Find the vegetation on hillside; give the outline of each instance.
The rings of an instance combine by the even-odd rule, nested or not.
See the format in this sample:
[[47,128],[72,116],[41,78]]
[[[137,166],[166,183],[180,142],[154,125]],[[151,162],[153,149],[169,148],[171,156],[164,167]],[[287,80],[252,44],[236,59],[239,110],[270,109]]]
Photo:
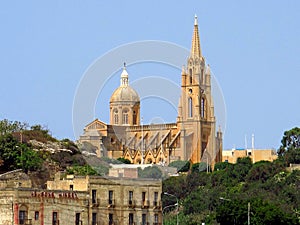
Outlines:
[[[102,174],[107,173],[108,169],[95,169],[88,165],[85,158],[81,153],[77,145],[72,141],[68,139],[58,140],[52,136],[50,132],[46,127],[39,125],[30,126],[26,123],[15,121],[10,121],[5,119],[0,121],[0,171],[3,172],[10,171],[16,169],[23,169],[24,172],[36,175],[39,173],[43,174],[44,179],[46,180],[50,178],[51,169],[54,169],[53,173],[57,170],[66,170],[68,174],[83,175],[93,175],[98,174],[97,170]],[[42,178],[40,182],[45,182]]]
[[[230,225],[228,224],[244,225],[248,224],[248,218],[251,225],[272,224],[300,224],[300,170],[287,171],[286,166],[292,163],[299,164],[300,148],[300,128],[295,128],[285,132],[282,140],[282,144],[278,151],[279,157],[275,162],[262,161],[252,164],[251,158],[239,158],[236,164],[232,164],[224,162],[216,164],[213,172],[207,173],[202,165],[198,171],[197,166],[192,166],[188,174],[177,177],[171,177],[163,182],[163,191],[176,196],[180,200],[179,212],[177,212],[175,206],[164,209],[164,225],[175,225],[178,214],[179,224],[213,224]],[[167,195],[163,195],[163,207],[176,204],[176,198]],[[170,208],[171,212],[167,212]]]
[[41,166],[42,161],[40,157],[38,152],[34,151],[29,145],[22,143],[18,142],[12,135],[12,134],[7,133],[7,134],[0,136],[0,162],[1,160],[0,169],[2,171],[7,171],[17,169],[23,169],[24,171],[35,170],[39,169]]

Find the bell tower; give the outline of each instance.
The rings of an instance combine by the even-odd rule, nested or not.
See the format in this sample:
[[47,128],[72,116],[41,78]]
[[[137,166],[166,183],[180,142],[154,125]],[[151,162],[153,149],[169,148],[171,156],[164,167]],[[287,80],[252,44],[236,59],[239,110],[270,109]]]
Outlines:
[[181,131],[181,140],[183,152],[181,157],[185,160],[191,160],[193,163],[200,162],[205,151],[209,152],[212,157],[215,144],[215,122],[212,98],[211,93],[211,88],[210,69],[205,63],[205,59],[202,55],[199,36],[197,15],[195,16],[194,23],[194,27],[191,48],[186,67],[183,66],[181,77],[181,96],[179,101],[177,121]]
[[182,72],[182,82],[181,86],[182,94],[181,96],[182,98],[181,112],[179,116],[183,122],[192,119],[198,119],[201,117],[200,106],[200,98],[203,92],[204,88],[204,80],[205,64],[205,60],[201,53],[199,33],[198,30],[198,25],[197,16],[195,16],[191,50],[190,55],[187,60],[187,68],[183,67]]

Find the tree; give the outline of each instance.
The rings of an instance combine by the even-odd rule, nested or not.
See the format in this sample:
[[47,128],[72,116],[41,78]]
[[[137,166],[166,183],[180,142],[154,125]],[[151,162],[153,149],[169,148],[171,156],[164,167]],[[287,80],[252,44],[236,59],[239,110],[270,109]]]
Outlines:
[[9,133],[18,132],[22,131],[27,129],[28,125],[27,123],[23,123],[18,121],[10,121],[6,119],[2,120],[0,120],[0,135],[4,135]]
[[16,161],[16,165],[18,168],[22,168],[25,172],[30,171],[34,171],[39,169],[40,167],[41,169],[42,160],[37,152],[33,150],[25,144],[20,144],[19,148],[20,148],[21,153],[17,156]]
[[203,162],[199,162],[201,163],[197,163],[193,164],[191,169],[192,173],[197,172],[206,172],[207,170],[210,171],[210,166],[206,164],[208,163]]
[[189,173],[186,178],[186,189],[188,193],[190,193],[198,188],[198,187],[205,186],[210,183],[210,174],[204,173],[197,173],[193,172],[195,173]]
[[241,182],[245,181],[247,175],[252,166],[252,162],[250,158],[248,157],[244,157],[242,158],[238,158],[236,164],[233,164],[233,170],[230,171],[230,176],[232,176],[235,180],[236,178],[236,182]]
[[214,171],[224,170],[224,169],[228,168],[229,164],[230,166],[231,164],[227,162],[219,162],[217,163],[216,163],[214,167]]
[[211,189],[207,187],[203,186],[190,193],[185,199],[183,204],[184,206],[184,214],[191,214],[200,213],[207,210],[211,211],[214,210],[217,201],[219,201],[218,197],[218,193],[219,191],[217,188]]
[[3,161],[3,165],[1,168],[4,170],[13,170],[17,168],[16,164],[17,158],[20,154],[20,150],[22,150],[19,148],[17,140],[10,134],[6,134],[1,136],[0,137],[0,156]]
[[268,161],[260,161],[256,163],[255,163],[249,171],[246,179],[248,180],[246,181],[258,181],[263,183],[265,182],[279,172],[284,169],[274,162],[273,163]]
[[162,178],[162,173],[160,169],[156,166],[150,166],[143,169],[139,168],[138,169],[138,176],[141,178],[149,178],[158,179]]
[[284,136],[283,136],[281,141],[281,145],[278,151],[278,154],[280,158],[284,161],[286,165],[289,165],[291,163],[300,164],[300,128],[296,127],[292,129],[284,132]]
[[[166,193],[172,194],[176,196],[180,199],[185,197],[189,194],[186,187],[187,187],[186,177],[185,175],[182,175],[178,176],[174,176],[170,177],[163,181],[163,192],[168,192]],[[163,205],[165,206],[173,204],[177,203],[175,198],[166,198],[165,194],[164,196],[163,194]]]
[[67,171],[68,174],[81,175],[79,176],[92,175],[97,175],[97,171],[94,169],[89,165],[85,165],[83,166],[74,166],[68,167],[66,171]]
[[13,134],[5,134],[7,135],[0,136],[0,157],[3,161],[3,165],[0,167],[4,170],[12,170],[20,168],[27,172],[29,170],[37,170],[41,165],[42,161],[37,152],[33,150],[26,144],[18,142],[12,135]]

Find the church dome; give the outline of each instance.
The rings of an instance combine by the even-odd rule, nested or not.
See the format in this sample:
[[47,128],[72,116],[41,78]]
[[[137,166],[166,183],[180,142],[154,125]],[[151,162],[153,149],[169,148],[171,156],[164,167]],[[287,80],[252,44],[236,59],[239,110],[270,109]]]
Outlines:
[[128,81],[128,74],[126,70],[125,65],[124,67],[121,76],[121,83],[119,87],[114,91],[110,99],[110,102],[130,102],[134,103],[136,102],[140,102],[140,99],[138,94],[134,89],[129,86]]
[[140,102],[140,100],[139,96],[135,90],[129,86],[125,87],[120,86],[114,91],[110,99],[110,102]]

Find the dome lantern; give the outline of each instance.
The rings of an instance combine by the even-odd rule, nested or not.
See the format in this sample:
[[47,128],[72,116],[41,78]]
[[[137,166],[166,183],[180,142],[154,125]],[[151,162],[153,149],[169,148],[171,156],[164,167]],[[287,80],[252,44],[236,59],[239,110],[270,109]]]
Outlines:
[[123,70],[120,77],[120,85],[113,93],[110,99],[110,124],[115,125],[139,125],[140,103],[140,99],[138,94],[129,84],[129,77],[128,73],[126,69],[126,64],[124,64]]

